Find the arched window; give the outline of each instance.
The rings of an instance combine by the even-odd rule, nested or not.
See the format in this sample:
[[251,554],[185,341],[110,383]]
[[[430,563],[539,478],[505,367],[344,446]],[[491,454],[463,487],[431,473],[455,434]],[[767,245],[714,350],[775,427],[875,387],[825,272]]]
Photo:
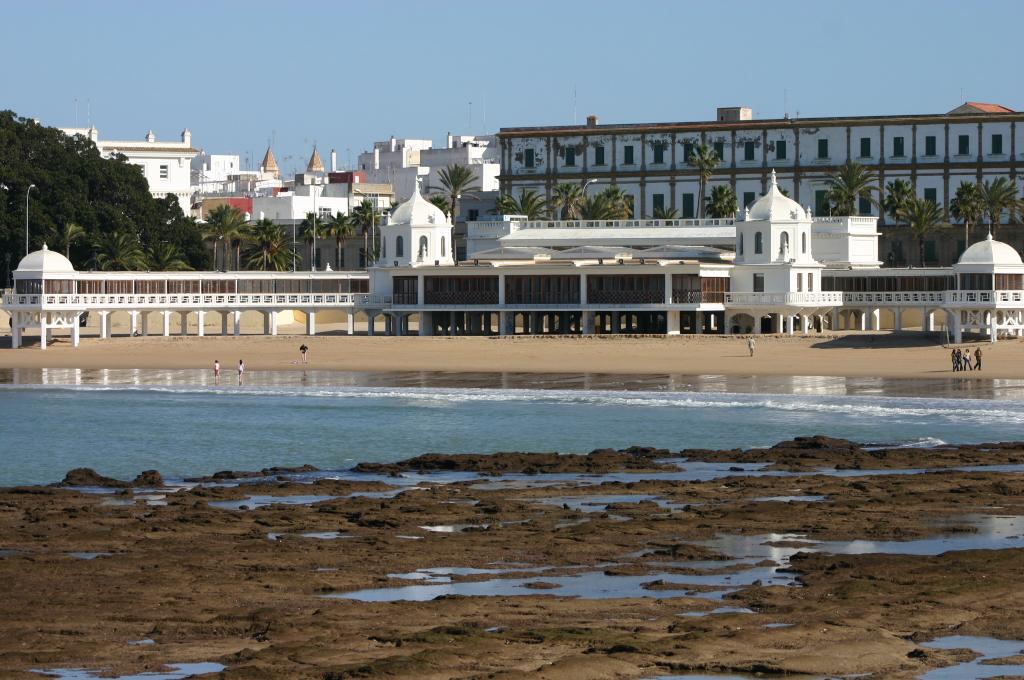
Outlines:
[[742,232],[739,236],[738,250],[738,254],[742,256],[744,251],[744,235]]
[[763,239],[762,232],[756,232],[754,236],[754,254],[763,254]]
[[446,244],[445,237],[443,236],[441,237],[440,246],[440,257],[443,258],[446,254]]
[[807,236],[806,232],[801,234],[801,250],[802,254],[807,254]]
[[395,244],[395,257],[404,257],[404,240],[402,236],[397,236]]
[[419,245],[417,259],[418,261],[422,262],[428,253],[428,239],[425,235],[420,237],[419,241]]
[[780,235],[779,252],[779,259],[784,260],[788,259],[789,253],[789,237],[788,232],[783,231]]

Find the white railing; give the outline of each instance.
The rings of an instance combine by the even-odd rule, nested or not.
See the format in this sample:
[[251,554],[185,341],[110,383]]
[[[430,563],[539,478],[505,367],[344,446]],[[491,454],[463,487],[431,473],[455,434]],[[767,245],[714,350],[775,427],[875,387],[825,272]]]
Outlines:
[[88,309],[136,309],[201,308],[224,309],[228,308],[319,307],[348,307],[370,303],[378,303],[377,298],[386,297],[390,300],[390,296],[376,296],[360,293],[296,293],[292,294],[246,293],[234,294],[220,293],[204,294],[45,294],[41,295],[17,294],[7,294],[3,296],[4,307],[24,307]]
[[725,227],[734,226],[735,222],[734,218],[710,218],[708,219],[638,219],[616,220],[557,220],[529,221],[517,223],[520,229],[599,229],[674,228]]
[[843,301],[847,304],[890,305],[916,305],[945,304],[947,292],[943,291],[914,291],[900,292],[889,291],[885,292],[843,292]]
[[825,306],[840,305],[844,302],[842,292],[822,291],[817,292],[764,293],[758,292],[725,292],[725,305],[730,306],[779,306],[783,305],[800,306]]
[[989,291],[983,290],[962,291],[946,291],[946,304],[957,305],[1005,305],[1019,306],[1024,305],[1024,291],[1018,290],[1001,290]]

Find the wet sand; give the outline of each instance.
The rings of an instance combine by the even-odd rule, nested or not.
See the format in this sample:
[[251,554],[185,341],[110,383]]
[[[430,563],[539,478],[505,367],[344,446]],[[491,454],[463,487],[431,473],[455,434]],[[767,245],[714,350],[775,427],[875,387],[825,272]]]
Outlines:
[[[886,332],[799,337],[761,336],[756,339],[755,357],[749,356],[745,337],[702,336],[646,337],[608,336],[570,337],[372,337],[348,335],[204,337],[86,338],[76,350],[63,340],[41,352],[36,346],[19,349],[0,348],[0,368],[71,368],[210,369],[217,358],[230,378],[240,358],[245,360],[249,371],[288,370],[493,372],[644,374],[824,376],[862,376],[904,378],[1024,378],[1024,341],[1014,340],[969,345],[983,350],[983,371],[952,374],[948,348],[942,347],[940,336],[896,335]],[[299,364],[298,346],[304,343],[309,346],[309,365]]]
[[[239,486],[201,486],[172,493],[134,491],[115,485],[105,495],[54,486],[0,489],[0,663],[12,678],[33,678],[28,669],[83,667],[126,673],[157,670],[165,663],[218,662],[225,678],[628,678],[694,671],[865,674],[875,678],[908,679],[973,656],[967,652],[924,648],[922,643],[947,635],[984,635],[1023,640],[1024,556],[1024,544],[1016,523],[1024,512],[1024,445],[867,451],[844,442],[816,438],[749,452],[602,451],[588,457],[535,454],[432,456],[333,480],[317,473],[268,470],[269,477],[221,473],[215,481]],[[820,554],[805,551],[854,539],[927,547],[919,554]],[[358,590],[417,587],[415,601],[361,601]],[[497,586],[497,579],[525,579],[527,586],[493,597],[442,594]],[[681,454],[704,473],[672,479],[663,474]],[[1018,472],[956,471],[958,465],[1016,465]],[[946,551],[920,540],[939,535],[953,547],[984,545],[990,549]],[[854,468],[855,477],[820,474],[821,468]],[[308,501],[312,504],[271,504],[256,495]],[[75,483],[111,484],[78,470]],[[737,543],[752,551],[744,562],[732,561]],[[986,526],[1003,524],[1005,531],[986,543]],[[759,466],[772,467],[774,476],[755,476]],[[138,481],[159,483],[151,472]]]

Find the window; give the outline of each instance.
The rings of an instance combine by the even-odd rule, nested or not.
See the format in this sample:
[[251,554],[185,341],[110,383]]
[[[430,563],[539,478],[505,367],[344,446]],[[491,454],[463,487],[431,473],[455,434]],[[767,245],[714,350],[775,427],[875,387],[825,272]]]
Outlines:
[[815,214],[820,216],[830,214],[830,206],[828,198],[828,190],[817,190],[815,193]]
[[749,207],[756,199],[756,192],[743,192],[743,207]]
[[564,150],[564,165],[567,167],[574,167],[575,165],[576,150],[572,147],[566,147]]
[[829,146],[827,137],[826,138],[818,139],[817,146],[817,159],[827,159],[829,156]]
[[652,148],[653,150],[653,164],[664,164],[664,142],[659,141],[654,143]]
[[534,149],[526,149],[524,153],[524,163],[525,167],[529,168],[533,168],[535,165],[535,153]]
[[[764,274],[753,274],[753,292],[764,292]],[[760,237],[760,232],[756,235]]]
[[779,253],[778,255],[780,260],[785,261],[790,259],[790,255],[789,232],[783,231],[780,235]]
[[159,178],[165,180],[169,178],[169,165],[165,164],[161,164],[159,167]]
[[419,244],[417,260],[421,262],[427,257],[428,253],[428,239],[425,235],[420,237]]
[[634,165],[634,149],[633,145],[627,145],[623,147],[624,158],[623,156],[623,165]]
[[893,157],[897,158],[901,158],[905,156],[904,139],[901,135],[893,138]]
[[665,202],[664,199],[664,194],[658,193],[652,195],[652,202],[653,210],[657,213],[663,211]]
[[479,209],[469,209],[467,219],[469,221],[477,221],[479,218]]
[[755,161],[755,146],[754,142],[750,141],[746,141],[744,144],[744,161]]
[[991,137],[991,154],[996,155],[1001,155],[1003,152],[1003,139],[1001,134],[993,134]]
[[776,160],[786,160],[787,156],[787,142],[784,140],[780,140],[775,143]]
[[958,140],[958,155],[969,155],[970,151],[970,139],[969,135],[959,135]]
[[690,193],[686,193],[682,195],[682,218],[691,219],[695,217],[695,203],[694,194]]
[[724,142],[714,142],[713,146],[714,152],[719,160],[724,160]]
[[936,150],[936,136],[925,136],[925,156],[933,156],[937,155]]
[[605,165],[605,149],[603,145],[599,145],[594,147],[594,164],[597,166],[601,166]]
[[860,140],[860,154],[859,154],[861,158],[867,158],[871,157],[871,139],[868,137],[861,137]]
[[763,237],[762,232],[758,231],[759,232],[755,232],[754,239],[754,254],[763,254]]
[[402,236],[397,236],[395,244],[395,257],[404,257],[404,240]]
[[872,205],[870,199],[861,195],[858,200],[858,213],[861,215],[871,215]]
[[808,273],[807,276],[807,291],[809,292],[813,292],[813,273]]
[[796,276],[797,292],[803,292],[803,273],[797,273]]
[[929,201],[937,205],[937,188],[925,188],[923,192],[925,200]]
[[683,145],[683,162],[688,164],[693,148],[693,144],[689,142],[685,142]]
[[807,233],[803,232],[801,235],[801,250],[802,254],[807,254]]

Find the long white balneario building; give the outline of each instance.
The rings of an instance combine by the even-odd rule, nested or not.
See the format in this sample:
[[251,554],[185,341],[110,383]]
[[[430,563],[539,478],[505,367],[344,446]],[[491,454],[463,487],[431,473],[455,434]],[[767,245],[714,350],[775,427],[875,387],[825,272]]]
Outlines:
[[73,345],[78,343],[78,322],[86,311],[100,315],[100,337],[109,337],[108,315],[120,310],[130,312],[133,331],[149,332],[148,319],[155,311],[167,335],[171,314],[190,315],[221,314],[223,333],[239,333],[239,315],[250,309],[264,314],[264,333],[275,334],[277,314],[291,310],[305,314],[307,333],[314,333],[318,311],[347,310],[349,333],[356,311],[366,315],[371,334],[375,317],[383,315],[387,334],[472,335],[632,333],[808,333],[829,330],[946,330],[951,341],[962,342],[965,333],[995,341],[1001,335],[1024,336],[1024,265],[1016,249],[989,237],[968,247],[956,265],[946,268],[882,268],[878,259],[876,217],[815,217],[781,192],[772,171],[766,192],[735,220],[652,220],[533,222],[523,219],[470,223],[471,241],[479,248],[463,263],[451,259],[452,226],[444,213],[417,193],[397,208],[381,231],[381,259],[369,272],[76,272],[65,258],[44,248],[25,257],[14,273],[15,289],[4,295],[3,307],[11,313],[15,347],[27,328],[40,328],[44,347],[53,329],[70,328]]

